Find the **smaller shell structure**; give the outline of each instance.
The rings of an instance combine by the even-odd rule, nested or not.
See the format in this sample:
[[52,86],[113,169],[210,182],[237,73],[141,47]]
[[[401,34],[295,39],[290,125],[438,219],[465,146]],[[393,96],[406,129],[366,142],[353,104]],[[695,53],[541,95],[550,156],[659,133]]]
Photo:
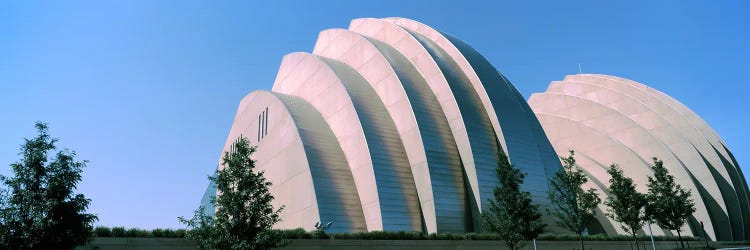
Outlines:
[[[679,185],[691,191],[697,210],[682,230],[693,236],[702,236],[700,221],[704,223],[707,235],[714,240],[750,240],[750,208],[747,183],[734,157],[715,131],[696,114],[684,105],[663,93],[635,81],[607,75],[587,74],[567,75],[563,81],[552,81],[545,93],[532,94],[529,103],[558,154],[566,156],[569,149],[575,150],[577,163],[586,173],[590,179],[589,186],[597,189],[603,200],[608,194],[609,176],[606,171],[611,164],[617,163],[628,177],[632,178],[640,192],[647,192],[647,178],[651,173],[649,167],[654,156],[662,160]],[[605,207],[601,204],[598,215],[599,226],[608,234],[625,234],[618,223],[604,216]],[[672,234],[655,226],[654,233],[659,235]]]

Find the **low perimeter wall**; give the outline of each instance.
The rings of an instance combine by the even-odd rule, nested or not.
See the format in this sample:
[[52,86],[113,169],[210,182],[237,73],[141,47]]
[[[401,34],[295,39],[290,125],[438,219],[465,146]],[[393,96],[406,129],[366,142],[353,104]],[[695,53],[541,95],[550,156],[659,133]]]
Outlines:
[[[288,240],[289,244],[281,249],[286,250],[306,250],[310,249],[329,250],[402,250],[411,249],[428,250],[466,250],[470,249],[485,250],[507,249],[502,241],[462,241],[440,240],[318,240],[304,239],[302,240]],[[199,249],[192,240],[183,239],[149,238],[115,238],[97,237],[89,245],[77,248],[81,250],[97,249],[104,250],[142,250]],[[632,250],[632,242],[622,241],[585,241],[585,250]],[[580,243],[576,241],[537,241],[538,250],[555,249],[580,249]],[[656,249],[675,249],[679,243],[674,241],[656,241]],[[732,245],[725,245],[721,242],[708,242],[712,247],[721,248],[742,248],[742,246]],[[703,242],[692,241],[688,243],[692,247],[706,246]],[[647,249],[652,249],[651,242],[640,242],[642,248],[645,244]],[[523,250],[532,250],[534,245],[530,241]]]

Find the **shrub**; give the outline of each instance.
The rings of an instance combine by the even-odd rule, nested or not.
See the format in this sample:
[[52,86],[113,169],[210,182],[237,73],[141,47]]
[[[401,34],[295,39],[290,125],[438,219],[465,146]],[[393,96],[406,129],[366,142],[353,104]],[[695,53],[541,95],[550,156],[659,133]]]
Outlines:
[[112,237],[112,230],[108,227],[98,226],[94,229],[93,236],[96,237]]
[[[611,235],[598,234],[594,235],[587,235],[583,236],[583,240],[588,241],[630,241],[632,240],[631,236],[625,235]],[[578,236],[569,234],[542,234],[536,240],[553,241],[573,241],[578,240]],[[675,241],[679,240],[677,236],[654,236],[654,241]],[[646,235],[638,236],[638,241],[650,241],[650,236]],[[698,241],[703,239],[693,237],[683,237],[683,240]]]
[[112,235],[112,237],[126,237],[126,231],[124,227],[113,227],[111,231]]
[[317,228],[311,232],[313,239],[329,239],[330,237],[325,231],[330,225],[331,224],[329,221],[329,225],[324,225],[319,222],[315,224],[315,228]]
[[141,238],[185,238],[186,233],[187,233],[185,229],[164,229],[158,228],[151,230],[146,230],[135,228],[126,229],[123,227],[115,227],[111,228],[102,226],[97,226],[91,233],[96,237],[118,237]]
[[137,228],[131,228],[127,230],[125,234],[125,237],[132,238],[148,238],[150,237],[150,233],[149,231]]
[[184,229],[178,229],[173,232],[175,237],[173,238],[185,238],[187,233],[188,232]]
[[311,239],[312,235],[308,232],[301,228],[295,228],[297,229],[283,230],[277,230],[280,234],[282,238],[287,239]]
[[160,236],[163,238],[184,238],[184,229],[182,229],[182,236],[180,236],[179,231],[181,230],[165,229],[154,229],[152,232],[152,237],[158,237],[155,235],[159,234],[155,231],[160,230],[161,230],[162,235]]
[[186,231],[183,229],[174,230],[172,229],[167,229],[155,228],[157,229],[153,229],[150,233],[150,237],[157,238],[184,238]]
[[150,234],[152,238],[166,238],[165,235],[165,231],[164,229],[156,228],[157,229],[153,229]]
[[497,234],[487,233],[467,233],[463,235],[463,239],[466,240],[502,240]]
[[[301,228],[296,229],[272,230],[273,233],[286,240],[301,239],[324,239],[347,240],[491,240],[495,241],[502,240],[497,234],[489,233],[438,233],[426,234],[421,232],[407,231],[379,231],[347,233],[334,233],[326,234],[325,238],[316,238],[313,230],[309,232]],[[166,229],[158,228],[151,230],[146,230],[135,228],[126,229],[123,227],[110,227],[98,226],[93,231],[94,237],[119,237],[142,238],[184,238],[187,233],[186,229]],[[583,236],[583,240],[588,241],[632,241],[631,236],[625,235],[611,235],[597,234]],[[579,236],[570,234],[542,234],[535,240],[544,241],[577,241]],[[678,241],[678,236],[654,236],[654,240],[659,241]],[[703,238],[691,237],[683,237],[683,240],[696,241],[703,241]],[[646,235],[638,236],[639,241],[650,241],[650,236]],[[750,244],[750,242],[733,242],[733,244],[739,245],[744,244]]]
[[435,233],[433,233],[428,236],[428,239],[433,240],[463,240],[463,236],[462,234],[448,233],[443,233],[439,234]]

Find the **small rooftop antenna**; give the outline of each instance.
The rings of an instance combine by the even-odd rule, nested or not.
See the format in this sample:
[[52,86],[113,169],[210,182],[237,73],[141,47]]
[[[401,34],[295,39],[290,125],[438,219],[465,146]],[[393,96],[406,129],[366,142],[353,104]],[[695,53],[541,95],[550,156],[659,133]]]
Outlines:
[[578,66],[579,70],[579,74],[582,74],[581,64],[579,62]]

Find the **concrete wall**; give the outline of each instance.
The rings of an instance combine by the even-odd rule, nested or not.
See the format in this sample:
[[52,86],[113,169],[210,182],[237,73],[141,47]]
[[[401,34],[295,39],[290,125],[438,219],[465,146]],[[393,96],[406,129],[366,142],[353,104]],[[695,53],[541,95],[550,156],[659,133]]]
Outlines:
[[[461,250],[466,249],[487,250],[508,249],[503,241],[461,241],[439,240],[293,240],[290,245],[282,248],[286,250],[309,249],[327,249],[336,250],[340,249],[381,250],[405,250],[409,249],[428,250]],[[632,242],[622,241],[588,241],[584,243],[586,249],[597,250],[632,250],[631,246]],[[580,249],[580,243],[577,241],[537,241],[537,249]],[[678,247],[679,242],[669,241],[656,241],[656,249],[673,249]],[[705,246],[704,242],[690,242],[689,244],[694,247]],[[523,249],[530,250],[534,249],[533,243],[529,242]],[[724,247],[720,242],[710,242],[710,245],[716,247]],[[639,242],[641,245],[646,244],[648,249],[652,249],[649,242]]]
[[100,237],[95,237],[88,245],[76,248],[79,250],[92,250],[96,249],[105,250],[164,250],[178,249],[183,250],[188,249],[199,249],[195,242],[191,240],[180,238],[122,238]]
[[[339,250],[357,249],[378,250],[423,249],[452,250],[475,249],[479,250],[488,249],[507,249],[503,241],[461,241],[439,240],[313,240],[308,239],[304,240],[290,240],[288,245],[280,249],[289,250],[306,249],[324,249]],[[130,250],[151,249],[155,250],[180,249],[198,249],[193,241],[185,239],[141,238],[96,238],[88,245],[77,249],[98,249],[105,250],[126,249]],[[600,249],[615,250],[631,250],[631,242],[623,241],[586,241],[585,245],[586,249],[596,250]],[[580,247],[579,241],[537,241],[537,249],[574,249]],[[656,249],[675,249],[679,243],[674,241],[656,241]],[[742,248],[736,245],[725,245],[721,242],[709,242],[710,246],[718,248]],[[704,246],[704,242],[698,241],[687,242],[689,246],[696,247]],[[535,249],[530,241],[523,249],[528,250]],[[649,242],[639,242],[646,245],[648,249],[652,249]],[[749,249],[748,245],[743,249]]]

